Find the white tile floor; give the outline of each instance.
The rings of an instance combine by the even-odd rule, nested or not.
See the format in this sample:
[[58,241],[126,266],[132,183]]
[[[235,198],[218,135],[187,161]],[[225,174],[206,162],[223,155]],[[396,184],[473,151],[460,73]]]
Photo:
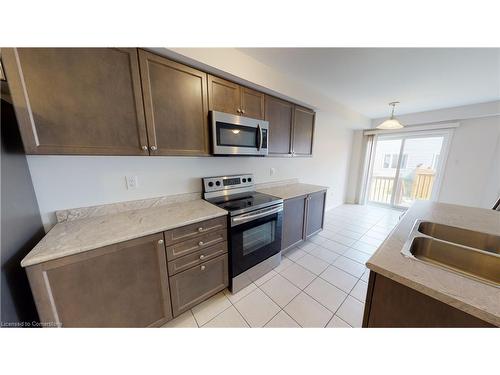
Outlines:
[[236,294],[232,294],[227,290],[221,292],[166,324],[165,327],[361,327],[369,273],[364,264],[386,237],[397,223],[402,211],[373,206],[343,205],[326,212],[324,230],[309,240],[286,252],[279,267]]

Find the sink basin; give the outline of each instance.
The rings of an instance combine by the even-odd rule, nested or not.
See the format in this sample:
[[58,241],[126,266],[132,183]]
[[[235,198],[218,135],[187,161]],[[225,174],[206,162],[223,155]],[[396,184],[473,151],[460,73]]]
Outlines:
[[462,274],[466,276],[478,279],[484,282],[492,284],[496,286],[500,286],[500,256],[489,252],[481,251],[428,237],[414,237],[409,248],[409,252],[416,258],[422,261],[436,265]]
[[493,253],[500,254],[500,236],[446,225],[425,221],[423,221],[418,224],[418,232],[434,238],[474,248]]
[[422,220],[416,220],[409,237],[401,251],[404,256],[452,271],[477,280],[500,288],[500,236]]

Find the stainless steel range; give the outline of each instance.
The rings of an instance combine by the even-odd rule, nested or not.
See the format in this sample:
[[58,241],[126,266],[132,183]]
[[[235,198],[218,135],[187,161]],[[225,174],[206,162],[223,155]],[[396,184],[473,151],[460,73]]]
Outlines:
[[230,289],[232,293],[236,293],[280,264],[281,258],[281,244],[283,199],[255,191],[253,174],[238,175],[203,178],[204,194],[204,199],[213,204],[228,211],[230,282]]

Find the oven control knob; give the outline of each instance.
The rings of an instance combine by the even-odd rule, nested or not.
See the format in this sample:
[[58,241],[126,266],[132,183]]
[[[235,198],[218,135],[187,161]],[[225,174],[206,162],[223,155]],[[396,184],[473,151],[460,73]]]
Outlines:
[[208,181],[208,186],[211,187],[213,187],[214,184],[211,180],[209,183]]
[[217,181],[215,182],[216,186],[220,186],[221,182],[220,184],[220,181]]
[[246,178],[243,178],[242,181],[244,183],[246,183],[247,182]]
[[251,180],[253,179],[249,177],[247,180],[249,182],[253,181]]

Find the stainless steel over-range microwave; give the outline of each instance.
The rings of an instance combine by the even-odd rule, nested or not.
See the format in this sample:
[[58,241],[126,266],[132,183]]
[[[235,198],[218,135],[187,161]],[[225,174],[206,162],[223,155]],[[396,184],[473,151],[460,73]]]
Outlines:
[[252,155],[263,156],[268,154],[269,134],[268,136],[269,126],[268,121],[255,119],[216,111],[211,111],[210,115],[212,128],[212,150],[214,155]]

